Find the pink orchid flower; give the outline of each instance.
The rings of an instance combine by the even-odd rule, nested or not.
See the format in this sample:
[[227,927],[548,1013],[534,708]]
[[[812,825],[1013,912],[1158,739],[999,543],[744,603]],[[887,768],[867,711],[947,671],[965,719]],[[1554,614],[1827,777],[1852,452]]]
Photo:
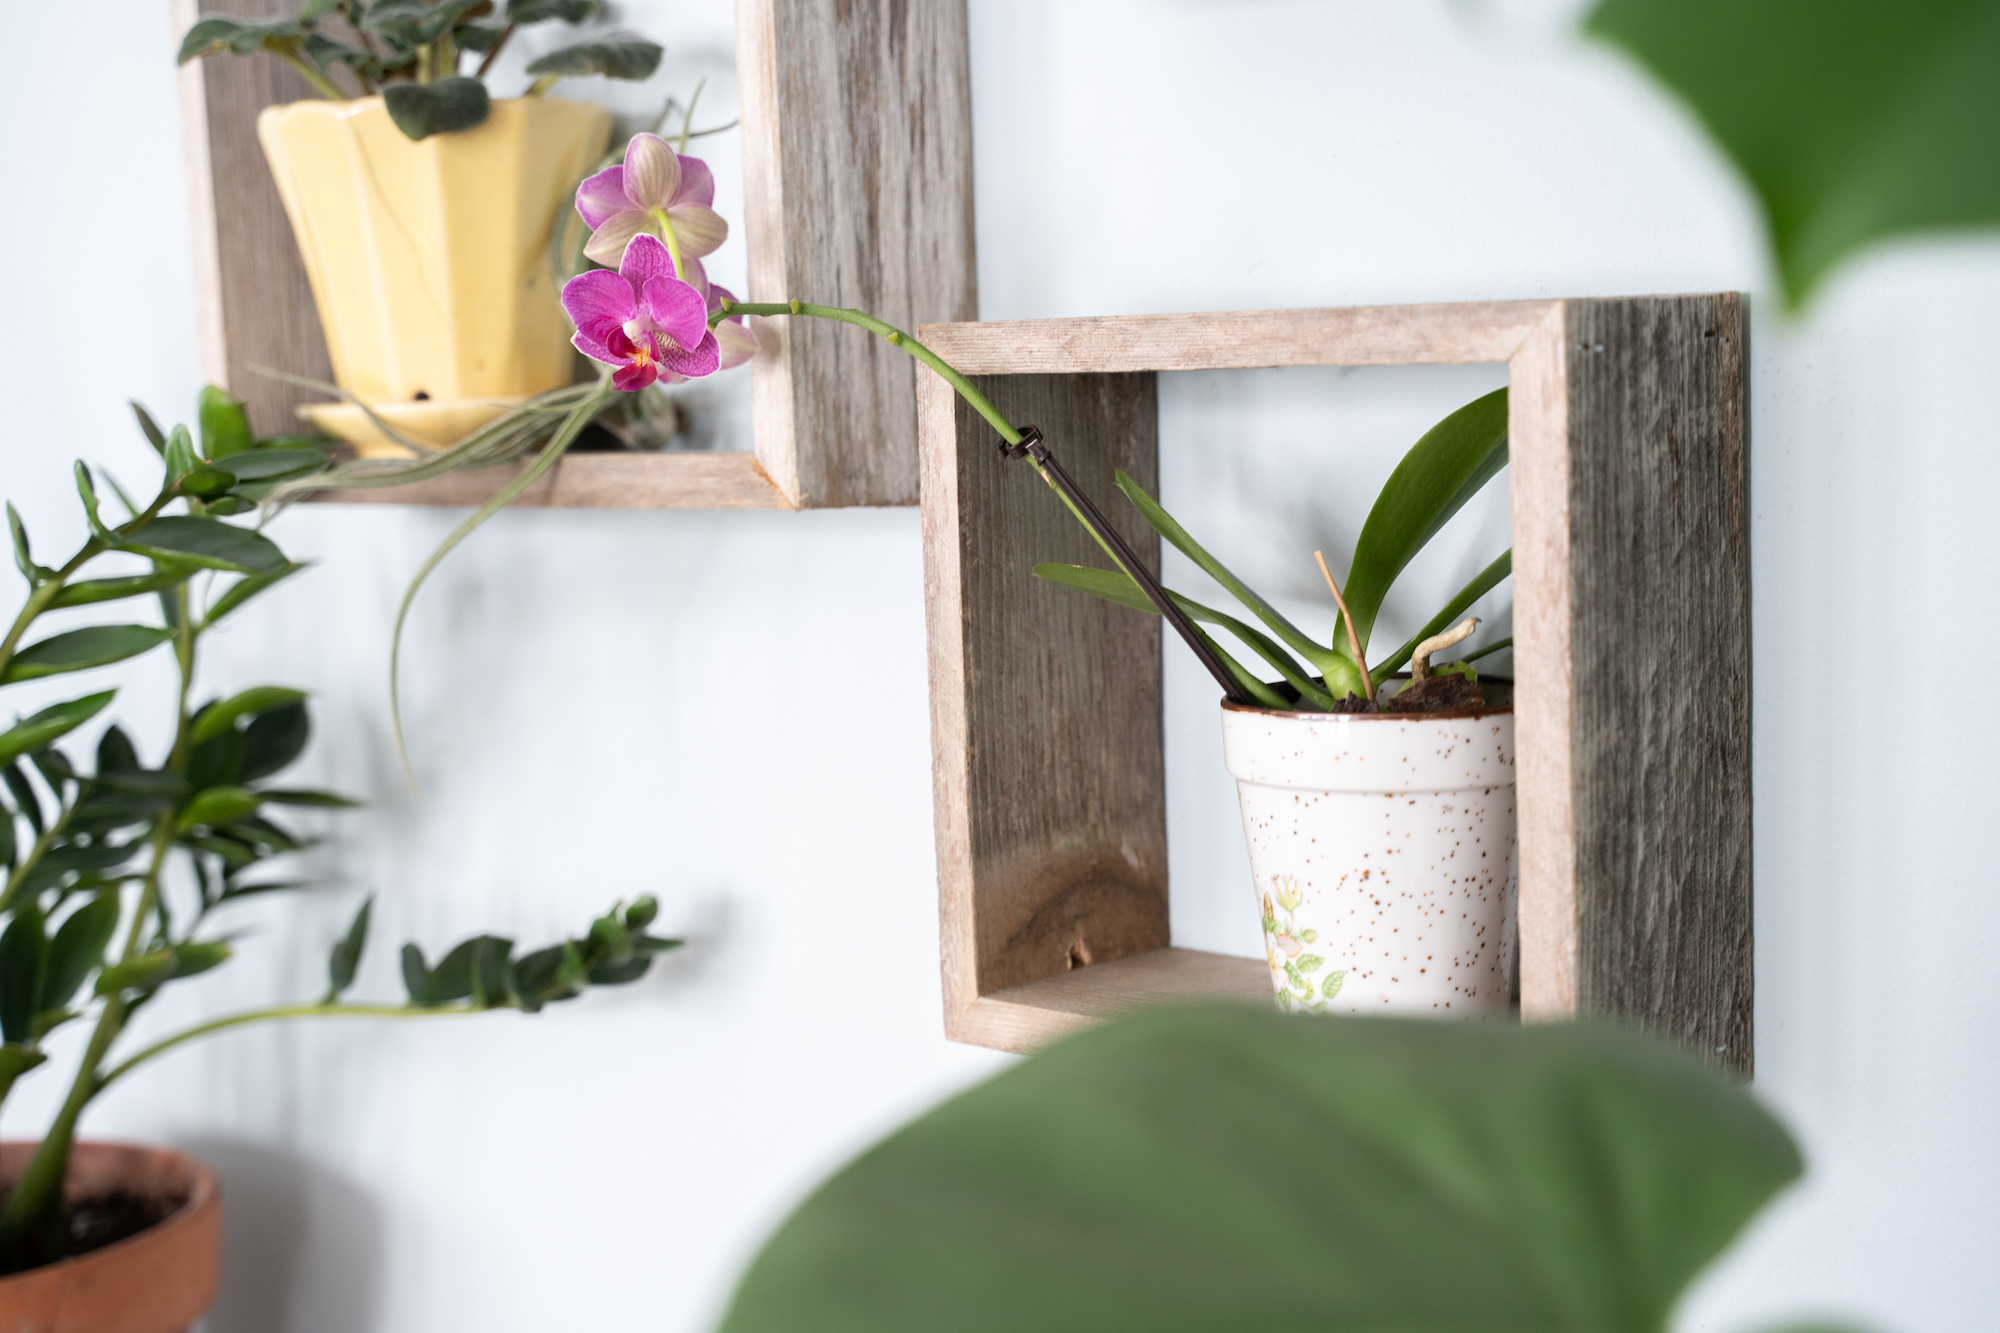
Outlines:
[[[719,369],[726,370],[744,364],[753,358],[757,350],[755,335],[747,328],[745,316],[735,315],[710,325],[717,340],[719,353]],[[711,318],[720,310],[722,301],[726,299],[733,302],[737,299],[729,289],[711,283],[700,260],[687,260],[683,266],[683,280],[703,295],[708,313]],[[658,382],[669,384],[684,382],[687,377],[662,369]]]
[[618,367],[612,380],[616,388],[630,393],[646,387],[666,373],[686,379],[712,375],[720,366],[719,342],[707,325],[707,303],[696,288],[678,278],[665,245],[655,236],[639,235],[626,248],[619,271],[593,270],[571,279],[563,288],[562,303],[578,329],[572,343],[592,360]]
[[576,210],[593,232],[583,251],[592,261],[608,266],[620,265],[630,240],[641,234],[663,235],[669,224],[683,265],[719,249],[728,236],[728,223],[712,209],[715,182],[709,169],[700,159],[679,155],[659,136],[641,133],[630,140],[622,166],[611,167],[585,180],[576,192]]

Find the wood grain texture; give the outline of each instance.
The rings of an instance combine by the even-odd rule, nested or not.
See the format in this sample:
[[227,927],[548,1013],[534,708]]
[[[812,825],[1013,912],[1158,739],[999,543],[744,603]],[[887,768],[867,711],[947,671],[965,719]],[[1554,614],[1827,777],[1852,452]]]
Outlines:
[[940,355],[965,373],[1024,374],[1092,373],[1340,365],[1457,364],[1506,361],[1556,303],[1543,300],[1483,303],[1176,314],[1012,321],[932,327],[919,336]]
[[1522,1013],[1530,1021],[1565,1019],[1577,1013],[1577,921],[1571,721],[1572,717],[1568,390],[1564,306],[1555,306],[1509,363],[1509,430],[1514,602],[1517,812]]
[[1572,795],[1578,932],[1576,982],[1579,1009],[1634,1018],[1746,1074],[1752,1065],[1752,947],[1749,573],[1744,402],[1744,320],[1737,295],[1569,301],[1564,326],[1567,391]]
[[[939,385],[926,385],[923,410],[924,530],[946,1028],[981,995],[1168,945],[1159,622],[1032,578],[1040,561],[1101,562],[1095,544],[1028,463],[1000,460],[991,428]],[[1156,478],[1156,396],[1151,375],[992,377],[978,384],[1013,421],[1040,425],[1052,448],[1087,492],[1110,496],[1114,469],[1123,468],[1150,489]],[[1141,558],[1157,567],[1158,537],[1129,509],[1113,518]]]
[[[256,115],[264,107],[318,96],[302,78],[274,58],[216,58],[197,61],[182,71],[183,107],[197,290],[197,313],[203,373],[246,402],[254,430],[267,436],[298,431],[295,407],[320,396],[254,372],[252,364],[328,381],[333,375],[310,287],[283,206],[256,135]],[[297,0],[171,0],[176,41],[200,12],[258,19],[297,12]]]
[[1016,1052],[1026,1052],[1118,1013],[1169,1003],[1222,999],[1267,1006],[1272,1002],[1271,972],[1264,960],[1175,948],[1163,948],[1057,974],[979,998],[958,1015],[951,1028],[951,1039]]
[[[515,506],[714,510],[795,508],[764,472],[753,455],[746,453],[606,453],[566,454],[547,475],[514,501]],[[318,493],[308,498],[323,503],[381,503],[444,506],[477,506],[486,502],[526,464],[516,463],[464,472],[405,486]]]
[[[898,327],[976,318],[969,76],[965,0],[738,0],[738,66],[742,85],[750,301],[802,300],[863,309]],[[917,366],[906,354],[853,327],[822,320],[758,320],[761,352],[753,367],[758,454],[778,485],[802,507],[915,504],[919,490],[915,435]]]

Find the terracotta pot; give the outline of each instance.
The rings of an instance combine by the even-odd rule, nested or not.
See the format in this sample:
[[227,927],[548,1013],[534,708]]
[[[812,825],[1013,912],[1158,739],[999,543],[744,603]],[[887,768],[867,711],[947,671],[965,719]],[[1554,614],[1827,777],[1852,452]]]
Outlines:
[[1507,1011],[1510,1002],[1516,865],[1513,720],[1511,704],[1433,715],[1295,713],[1223,703],[1225,761],[1237,784],[1276,1000],[1287,1011],[1418,1014],[1470,1019]]
[[[74,1146],[65,1183],[65,1197],[74,1200],[118,1191],[186,1200],[171,1216],[142,1232],[89,1253],[0,1279],[0,1333],[184,1333],[215,1301],[220,1283],[220,1190],[213,1171],[193,1158],[167,1150],[107,1142],[81,1142]],[[25,1167],[36,1145],[29,1142],[0,1143],[0,1176],[11,1183]]]

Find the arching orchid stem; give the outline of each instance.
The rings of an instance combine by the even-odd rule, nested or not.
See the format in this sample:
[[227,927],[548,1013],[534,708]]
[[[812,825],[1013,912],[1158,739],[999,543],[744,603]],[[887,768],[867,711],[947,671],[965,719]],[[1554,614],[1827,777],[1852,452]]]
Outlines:
[[1351,654],[1361,674],[1371,711],[1379,708],[1373,697],[1374,686],[1373,679],[1368,669],[1352,616],[1349,612],[1343,596],[1331,574],[1322,552],[1315,550],[1315,559],[1335,600],[1348,637]]

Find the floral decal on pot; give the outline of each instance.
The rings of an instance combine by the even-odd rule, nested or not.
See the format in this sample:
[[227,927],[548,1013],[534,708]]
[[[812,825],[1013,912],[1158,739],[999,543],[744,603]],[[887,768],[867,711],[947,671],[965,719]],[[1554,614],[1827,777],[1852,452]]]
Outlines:
[[1274,891],[1262,898],[1264,937],[1279,1007],[1287,1012],[1320,1012],[1338,992],[1345,978],[1345,970],[1334,970],[1321,979],[1314,976],[1326,963],[1324,956],[1304,951],[1318,939],[1316,930],[1297,928],[1295,914],[1303,897],[1295,877],[1272,876]]

